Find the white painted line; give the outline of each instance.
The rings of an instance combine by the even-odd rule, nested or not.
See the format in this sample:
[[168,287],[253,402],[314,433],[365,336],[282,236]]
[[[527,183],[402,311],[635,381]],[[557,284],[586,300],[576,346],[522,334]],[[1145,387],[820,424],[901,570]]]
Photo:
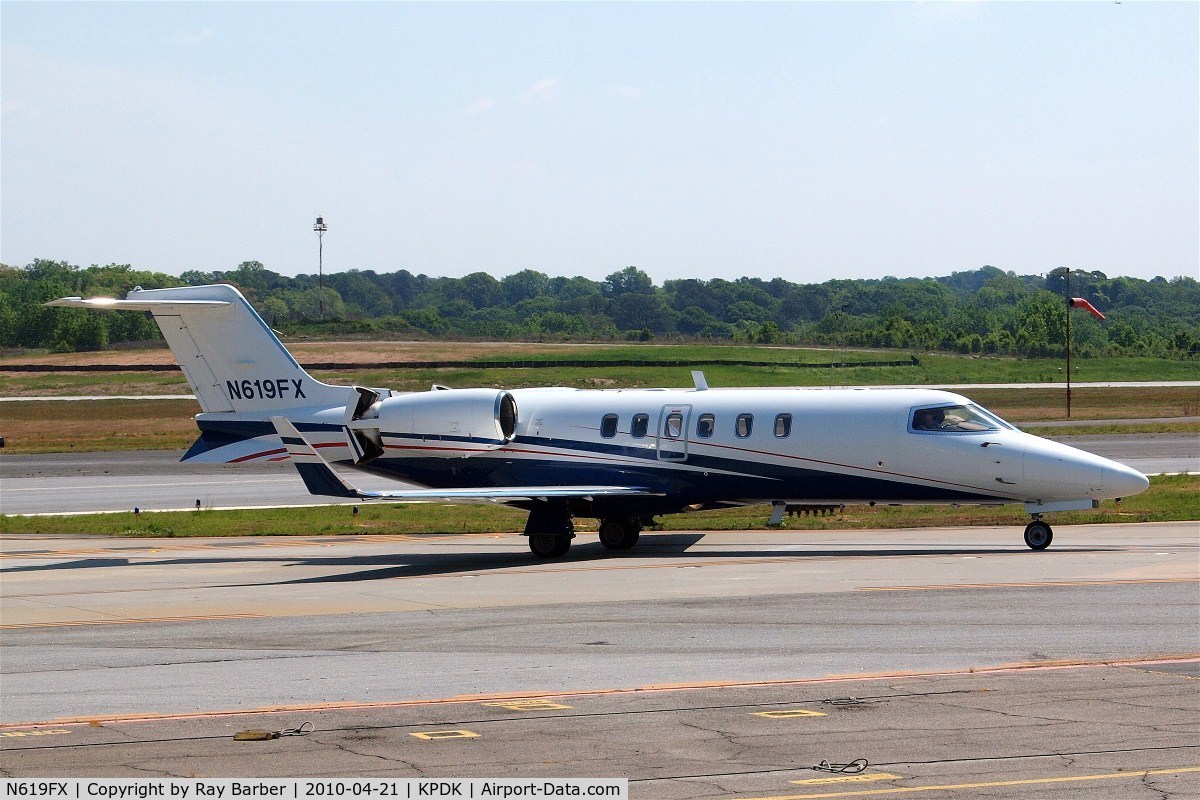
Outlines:
[[[349,499],[320,503],[285,504],[244,506],[205,506],[200,511],[222,511],[319,508],[329,506],[366,505],[369,501]],[[5,516],[34,518],[47,517],[65,517],[118,514],[133,514],[132,509],[114,509],[110,510],[79,512],[43,512],[7,515]],[[193,506],[163,509],[140,509],[140,514],[170,513],[181,512],[196,513],[197,509]],[[390,500],[382,503],[386,505],[415,505],[434,504],[449,505],[441,501],[431,500]]]
[[[58,494],[67,491],[74,491],[83,492],[110,489],[114,487],[121,488],[128,488],[126,481],[120,480],[120,476],[115,476],[112,484],[77,486],[29,487],[5,488],[5,493],[30,492],[51,492]],[[163,483],[142,483],[131,489],[131,492],[151,488],[161,488],[187,486],[196,486],[200,484],[214,484],[219,486],[229,484],[229,479],[223,476],[218,478],[207,480],[200,478],[183,482]],[[255,480],[255,484],[266,483],[278,483],[297,484],[294,475],[280,478],[259,478]]]

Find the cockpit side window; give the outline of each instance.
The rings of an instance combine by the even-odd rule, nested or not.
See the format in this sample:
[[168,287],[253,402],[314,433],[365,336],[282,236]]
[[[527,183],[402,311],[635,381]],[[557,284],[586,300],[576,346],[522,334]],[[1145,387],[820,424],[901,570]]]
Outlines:
[[945,432],[966,433],[1012,429],[1008,424],[976,405],[968,404],[919,408],[915,409],[910,420],[910,430],[916,432]]

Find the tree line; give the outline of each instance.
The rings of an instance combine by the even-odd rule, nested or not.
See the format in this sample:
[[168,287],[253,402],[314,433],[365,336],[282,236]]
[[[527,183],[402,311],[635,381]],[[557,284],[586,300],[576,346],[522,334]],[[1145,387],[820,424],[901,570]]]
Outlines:
[[526,270],[498,279],[482,271],[459,278],[433,277],[404,270],[382,273],[358,269],[323,276],[323,295],[316,275],[283,276],[252,260],[226,272],[187,271],[178,277],[116,265],[84,267],[39,259],[21,269],[0,265],[0,347],[84,350],[161,338],[148,315],[90,313],[82,310],[42,307],[45,301],[66,295],[121,296],[135,286],[154,288],[220,282],[236,285],[273,327],[287,333],[521,340],[708,340],[722,342],[889,348],[1023,356],[1058,356],[1064,353],[1067,296],[1084,297],[1106,314],[1104,323],[1080,312],[1072,317],[1073,353],[1078,356],[1135,355],[1180,358],[1200,358],[1200,282],[1192,278],[1110,278],[1098,271],[1055,269],[1044,276],[1020,275],[989,266],[935,278],[838,279],[815,284],[753,278],[668,280],[658,286],[638,267],[628,266],[599,281]]

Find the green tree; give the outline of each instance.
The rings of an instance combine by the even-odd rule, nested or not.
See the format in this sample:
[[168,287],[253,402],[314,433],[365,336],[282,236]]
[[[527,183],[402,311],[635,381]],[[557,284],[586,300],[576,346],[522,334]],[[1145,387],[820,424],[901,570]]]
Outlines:
[[506,301],[511,305],[515,305],[521,301],[537,297],[545,293],[549,283],[548,277],[544,274],[530,269],[526,269],[503,278],[500,282],[504,292]]
[[628,292],[618,296],[611,301],[610,315],[617,327],[622,330],[643,329],[660,334],[673,330],[673,315],[661,296],[653,294],[644,294]]
[[260,312],[270,326],[276,326],[281,324],[289,319],[291,315],[290,309],[285,301],[277,295],[273,295],[265,300],[261,305]]
[[646,273],[633,266],[628,266],[621,270],[613,273],[605,278],[602,291],[606,297],[614,298],[626,294],[651,295],[655,294],[655,288],[651,279]]

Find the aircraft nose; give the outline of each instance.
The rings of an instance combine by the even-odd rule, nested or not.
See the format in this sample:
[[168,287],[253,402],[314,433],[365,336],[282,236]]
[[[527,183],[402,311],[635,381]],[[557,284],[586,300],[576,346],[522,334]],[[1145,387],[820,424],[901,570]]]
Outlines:
[[1149,479],[1142,473],[1125,465],[1110,461],[1103,469],[1103,484],[1107,494],[1123,497],[1138,494],[1146,490],[1149,485]]

